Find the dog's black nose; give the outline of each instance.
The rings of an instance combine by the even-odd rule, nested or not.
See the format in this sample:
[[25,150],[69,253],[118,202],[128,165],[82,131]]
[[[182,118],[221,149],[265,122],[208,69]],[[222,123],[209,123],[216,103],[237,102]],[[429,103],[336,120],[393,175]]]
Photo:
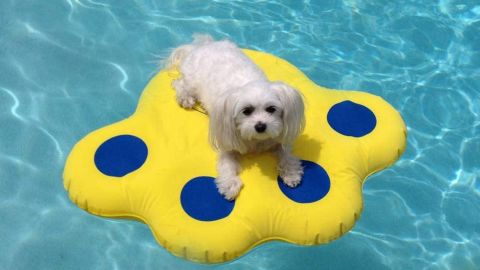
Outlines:
[[254,126],[255,130],[259,133],[263,133],[266,130],[267,126],[265,123],[259,122]]

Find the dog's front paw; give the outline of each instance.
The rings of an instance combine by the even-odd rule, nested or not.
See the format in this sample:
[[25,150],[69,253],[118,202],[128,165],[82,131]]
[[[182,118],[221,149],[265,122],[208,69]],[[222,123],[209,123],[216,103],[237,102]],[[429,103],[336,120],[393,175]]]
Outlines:
[[223,195],[227,200],[234,200],[237,196],[241,189],[243,185],[239,177],[235,176],[231,176],[233,177],[219,177],[215,180],[219,193]]
[[301,174],[295,174],[297,175],[291,174],[289,175],[287,175],[281,176],[283,180],[284,183],[288,186],[292,188],[296,187],[301,182],[302,176]]
[[303,174],[303,168],[300,161],[298,159],[297,162],[290,162],[279,168],[279,172],[280,176],[285,184],[290,187],[295,187],[299,184],[300,184]]

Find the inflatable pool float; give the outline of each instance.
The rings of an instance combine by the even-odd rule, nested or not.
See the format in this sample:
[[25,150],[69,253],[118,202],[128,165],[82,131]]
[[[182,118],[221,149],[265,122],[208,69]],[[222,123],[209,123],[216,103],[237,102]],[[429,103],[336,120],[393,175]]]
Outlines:
[[273,240],[280,240],[301,245],[318,245],[336,239],[350,230],[362,212],[362,186],[368,176],[394,163],[405,149],[406,129],[400,114],[381,98],[364,92],[332,90],[317,86],[300,71],[284,60],[262,52],[245,50],[248,56],[262,68],[270,79],[284,81],[302,92],[306,103],[306,128],[294,145],[294,154],[302,159],[305,172],[301,184],[295,188],[289,188],[278,179],[275,156],[271,153],[267,153],[243,156],[241,177],[244,187],[235,201],[227,201],[217,191],[214,183],[216,154],[208,142],[208,116],[196,110],[186,110],[177,105],[171,83],[179,74],[174,70],[161,70],[148,84],[142,95],[135,113],[126,119],[92,132],[75,145],[66,162],[64,173],[64,186],[71,200],[82,209],[98,216],[136,219],[148,225],[159,244],[175,255],[194,261],[208,263],[224,262],[238,257],[259,244]]

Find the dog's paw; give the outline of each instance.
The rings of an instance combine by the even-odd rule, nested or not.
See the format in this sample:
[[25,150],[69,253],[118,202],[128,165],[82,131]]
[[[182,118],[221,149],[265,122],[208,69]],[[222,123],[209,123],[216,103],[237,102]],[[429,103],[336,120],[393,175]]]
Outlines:
[[177,97],[177,101],[181,107],[188,109],[190,109],[194,107],[196,103],[196,101],[194,97],[192,96],[180,96],[182,97]]
[[295,187],[299,184],[300,184],[303,174],[303,168],[300,161],[296,162],[291,162],[287,164],[283,167],[279,168],[279,174],[285,184],[290,187]]
[[302,176],[301,174],[295,174],[297,175],[290,174],[292,175],[287,175],[281,176],[283,180],[284,183],[288,186],[292,188],[296,187],[301,182]]
[[219,193],[223,195],[227,200],[234,200],[237,196],[241,189],[243,185],[239,177],[235,176],[231,177],[219,177],[215,180]]

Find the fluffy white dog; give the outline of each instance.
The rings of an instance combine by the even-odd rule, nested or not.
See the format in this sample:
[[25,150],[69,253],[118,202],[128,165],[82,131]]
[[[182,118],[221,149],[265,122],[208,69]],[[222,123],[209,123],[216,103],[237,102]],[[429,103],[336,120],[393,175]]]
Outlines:
[[170,56],[166,66],[170,68],[177,66],[182,76],[173,83],[178,103],[185,108],[192,108],[198,100],[210,116],[209,133],[210,143],[220,152],[217,167],[218,175],[215,180],[218,190],[226,199],[233,200],[239,193],[242,183],[238,175],[240,171],[239,155],[247,153],[254,153],[266,151],[275,151],[279,157],[278,172],[287,186],[294,187],[300,183],[303,172],[300,160],[292,155],[291,148],[294,141],[303,130],[304,122],[304,106],[301,94],[285,83],[269,81],[261,69],[257,66],[233,43],[227,40],[215,41],[208,35],[195,36],[194,43],[181,46],[175,49]]

